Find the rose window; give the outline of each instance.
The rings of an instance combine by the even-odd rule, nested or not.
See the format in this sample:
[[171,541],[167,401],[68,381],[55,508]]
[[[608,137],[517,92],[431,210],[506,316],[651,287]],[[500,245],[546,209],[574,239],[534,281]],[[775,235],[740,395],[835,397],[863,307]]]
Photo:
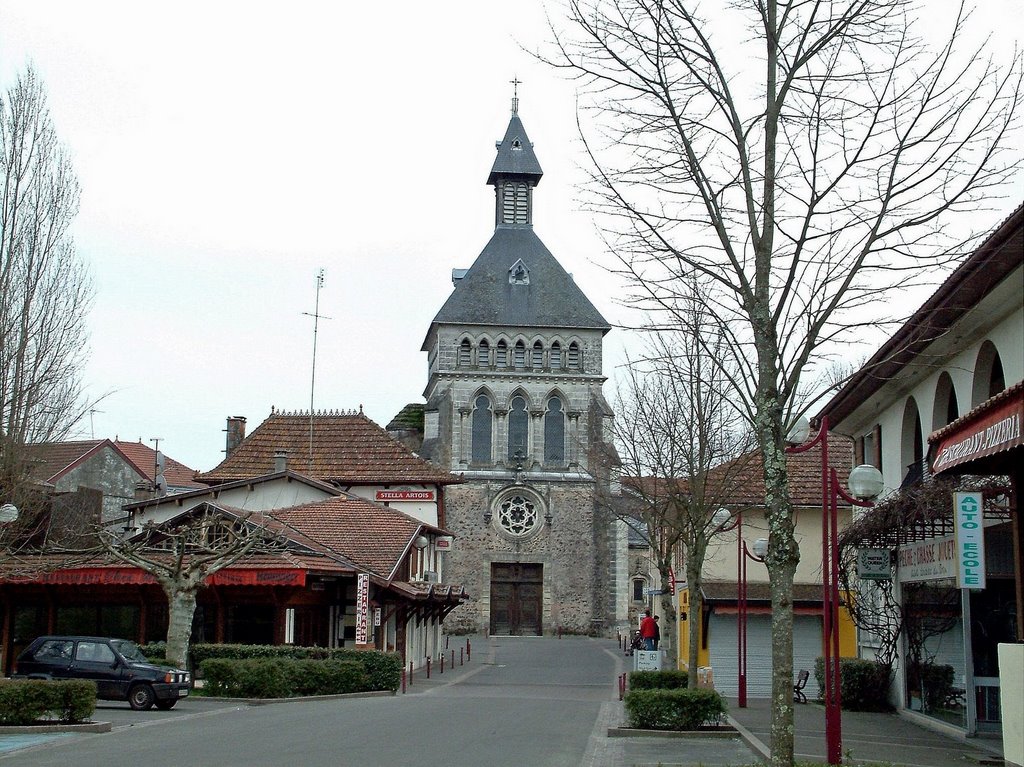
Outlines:
[[502,528],[512,535],[518,537],[526,535],[536,527],[538,520],[536,505],[519,494],[509,498],[502,503],[498,515],[498,521]]

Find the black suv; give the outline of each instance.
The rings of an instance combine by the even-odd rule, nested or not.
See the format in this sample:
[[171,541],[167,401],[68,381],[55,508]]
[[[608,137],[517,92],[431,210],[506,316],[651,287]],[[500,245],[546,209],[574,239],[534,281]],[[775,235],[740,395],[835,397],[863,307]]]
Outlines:
[[44,636],[36,639],[17,657],[12,678],[46,679],[91,679],[97,684],[97,698],[104,700],[127,700],[133,710],[147,710],[155,704],[160,710],[169,710],[190,691],[190,674],[186,671],[155,665],[148,660],[134,642],[128,640],[79,636]]

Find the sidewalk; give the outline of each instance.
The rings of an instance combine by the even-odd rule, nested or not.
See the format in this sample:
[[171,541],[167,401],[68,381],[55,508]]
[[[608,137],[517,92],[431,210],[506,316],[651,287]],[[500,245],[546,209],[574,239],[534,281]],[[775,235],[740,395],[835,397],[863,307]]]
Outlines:
[[[961,767],[974,764],[1001,764],[1001,758],[991,752],[1001,753],[1000,742],[983,739],[961,739],[925,728],[897,714],[843,711],[842,716],[842,750],[845,762],[874,762],[911,767]],[[825,760],[825,735],[824,706],[812,702],[795,705],[795,751],[797,760]],[[747,708],[739,708],[736,699],[729,699],[729,717],[753,748],[767,758],[770,739],[770,701],[766,699],[749,699]]]

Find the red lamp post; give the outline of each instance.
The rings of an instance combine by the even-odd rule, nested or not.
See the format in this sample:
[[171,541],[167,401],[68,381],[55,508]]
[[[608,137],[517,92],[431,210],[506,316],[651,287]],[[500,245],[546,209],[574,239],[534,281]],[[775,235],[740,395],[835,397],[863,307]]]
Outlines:
[[733,529],[737,529],[737,562],[738,580],[737,613],[738,705],[741,709],[747,707],[747,622],[748,618],[747,605],[747,559],[763,563],[769,540],[761,538],[754,543],[753,554],[748,548],[742,534],[742,513],[736,514],[736,520],[731,526],[724,526],[732,515],[726,510],[721,508],[713,517],[719,532],[727,532]]
[[839,629],[838,620],[839,597],[838,504],[839,497],[854,506],[871,507],[874,503],[859,498],[876,498],[883,486],[881,474],[875,467],[868,465],[858,466],[850,472],[849,481],[855,495],[848,494],[840,485],[837,471],[829,465],[828,446],[828,417],[823,415],[818,434],[808,441],[809,425],[804,418],[796,425],[790,435],[790,442],[799,443],[786,448],[786,453],[793,454],[806,452],[816,445],[821,445],[822,487],[822,541],[824,682],[826,749],[827,762],[831,765],[840,765],[842,756]]

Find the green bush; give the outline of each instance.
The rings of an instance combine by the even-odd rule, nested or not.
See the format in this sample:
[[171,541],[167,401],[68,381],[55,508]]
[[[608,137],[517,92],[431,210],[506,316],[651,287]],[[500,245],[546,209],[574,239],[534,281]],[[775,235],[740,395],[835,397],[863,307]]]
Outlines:
[[675,670],[664,670],[660,671],[634,671],[630,673],[628,685],[630,689],[683,689],[688,687],[688,676],[687,672]]
[[241,660],[272,659],[357,661],[366,672],[368,689],[396,691],[399,686],[402,667],[401,655],[370,650],[358,650],[342,648],[304,647],[283,645],[197,644],[192,647],[191,654],[193,665],[200,670],[200,675],[206,678],[205,665],[207,660]]
[[313,695],[339,694],[364,691],[368,689],[368,676],[361,663],[353,661],[317,660],[282,658],[264,658],[236,660],[211,658],[203,661],[202,670],[207,683],[204,690],[208,695],[249,698],[278,698]]
[[[875,661],[855,658],[840,658],[840,686],[841,706],[843,710],[858,711],[887,711],[893,709],[887,698],[891,680],[889,670]],[[815,662],[814,674],[819,688],[819,700],[823,698],[825,686],[824,671],[824,658],[818,657]]]
[[158,665],[168,665],[166,654],[166,641],[158,641],[139,645],[139,648],[149,661]]
[[624,701],[630,727],[645,729],[666,730],[692,730],[715,721],[727,711],[724,699],[713,689],[633,689],[626,694]]
[[41,720],[57,720],[67,723],[77,723],[87,720],[95,710],[97,689],[94,682],[86,680],[49,681],[45,680],[0,680],[0,725],[30,725]]

